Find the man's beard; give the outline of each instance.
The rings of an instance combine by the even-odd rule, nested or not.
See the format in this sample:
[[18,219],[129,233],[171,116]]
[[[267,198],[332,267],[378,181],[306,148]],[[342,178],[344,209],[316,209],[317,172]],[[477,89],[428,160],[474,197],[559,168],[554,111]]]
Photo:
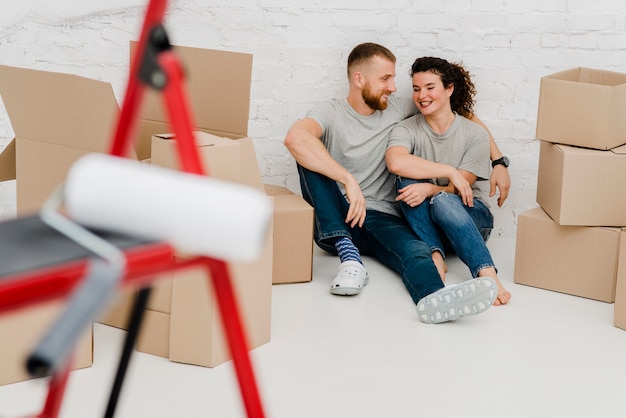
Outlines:
[[388,104],[387,102],[382,100],[382,96],[390,93],[386,92],[382,92],[377,95],[373,94],[367,84],[362,91],[362,97],[365,103],[371,108],[375,110],[379,110],[381,111],[386,109]]

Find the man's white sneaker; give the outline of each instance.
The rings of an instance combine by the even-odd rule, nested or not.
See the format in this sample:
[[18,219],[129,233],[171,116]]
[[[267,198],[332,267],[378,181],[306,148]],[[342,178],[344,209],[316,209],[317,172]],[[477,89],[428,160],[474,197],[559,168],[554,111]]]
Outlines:
[[342,263],[340,265],[336,276],[331,283],[330,293],[337,295],[355,295],[359,294],[364,286],[368,283],[369,279],[368,274],[364,266],[359,262],[350,260]]
[[490,277],[479,277],[456,285],[445,287],[422,298],[417,305],[417,311],[421,321],[427,323],[439,323],[453,321],[462,317],[479,314],[485,311],[491,307],[497,296],[497,285],[494,279]]

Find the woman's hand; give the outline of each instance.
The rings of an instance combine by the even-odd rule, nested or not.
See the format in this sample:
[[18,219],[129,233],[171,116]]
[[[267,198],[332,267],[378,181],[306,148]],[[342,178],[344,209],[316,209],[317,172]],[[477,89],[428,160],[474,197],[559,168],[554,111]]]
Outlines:
[[404,187],[398,190],[398,194],[396,198],[397,201],[401,201],[405,203],[411,207],[417,206],[424,202],[431,194],[433,190],[434,185],[430,183],[424,182],[414,183]]

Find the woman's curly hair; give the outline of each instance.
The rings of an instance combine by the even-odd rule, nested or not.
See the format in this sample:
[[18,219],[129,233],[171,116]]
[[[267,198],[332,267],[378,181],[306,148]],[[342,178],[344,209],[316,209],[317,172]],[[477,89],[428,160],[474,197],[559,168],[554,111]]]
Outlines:
[[450,98],[451,107],[454,112],[468,118],[473,117],[473,107],[475,103],[474,98],[476,91],[469,72],[463,68],[462,64],[458,63],[451,63],[443,59],[435,57],[422,57],[415,60],[411,68],[410,75],[421,72],[430,72],[439,75],[445,88],[454,85],[454,91]]

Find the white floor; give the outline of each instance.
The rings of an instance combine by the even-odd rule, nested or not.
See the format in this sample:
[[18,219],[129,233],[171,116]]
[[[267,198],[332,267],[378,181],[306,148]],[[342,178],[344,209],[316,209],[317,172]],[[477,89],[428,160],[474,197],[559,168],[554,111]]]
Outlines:
[[[626,378],[626,332],[612,326],[613,305],[513,284],[514,240],[494,240],[489,244],[503,279],[514,297],[508,306],[492,308],[482,315],[440,325],[421,324],[406,291],[397,276],[371,259],[365,259],[372,281],[358,297],[337,297],[329,294],[328,286],[338,260],[316,251],[313,283],[273,286],[272,342],[251,351],[268,418],[375,417],[504,417],[508,418],[567,417],[623,417],[625,412],[624,385]],[[125,418],[220,417],[245,417],[231,362],[212,369],[173,363],[159,357],[135,353],[115,417]],[[124,332],[96,323],[94,366],[72,373],[61,416],[65,418],[102,417]],[[45,380],[33,380],[0,387],[0,416],[4,418],[22,417],[39,411],[46,389]],[[449,260],[449,283],[455,283],[469,278],[466,269],[457,259]]]

